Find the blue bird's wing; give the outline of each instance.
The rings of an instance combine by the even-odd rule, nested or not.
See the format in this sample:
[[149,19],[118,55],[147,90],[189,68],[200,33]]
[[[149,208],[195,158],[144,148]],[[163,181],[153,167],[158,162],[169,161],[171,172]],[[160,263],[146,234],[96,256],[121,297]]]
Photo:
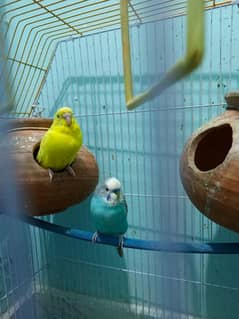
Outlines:
[[126,210],[126,214],[128,214],[128,207],[126,199],[124,195],[123,196],[123,202],[122,200],[124,207],[125,205]]

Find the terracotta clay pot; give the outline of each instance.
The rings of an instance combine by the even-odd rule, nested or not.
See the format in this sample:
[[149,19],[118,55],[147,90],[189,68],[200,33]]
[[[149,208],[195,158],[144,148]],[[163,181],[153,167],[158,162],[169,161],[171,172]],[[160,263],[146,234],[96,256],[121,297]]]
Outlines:
[[[9,142],[14,146],[11,149],[11,156],[16,167],[16,183],[18,187],[23,190],[23,206],[26,213],[33,216],[45,215],[59,212],[72,205],[79,203],[88,197],[94,190],[98,182],[98,167],[94,157],[85,146],[82,146],[75,161],[72,166],[76,174],[76,177],[71,176],[65,171],[55,173],[53,181],[50,184],[48,170],[41,167],[34,159],[34,151],[36,155],[40,140],[53,121],[49,119],[33,118],[28,119],[22,119],[14,120],[10,123],[12,128],[8,133]],[[5,185],[0,181],[0,190]]]
[[239,92],[233,92],[225,96],[228,106],[226,112],[205,125],[192,135],[186,145],[181,157],[180,166],[180,174],[183,185],[188,195],[192,202],[202,213],[215,222],[239,233]]

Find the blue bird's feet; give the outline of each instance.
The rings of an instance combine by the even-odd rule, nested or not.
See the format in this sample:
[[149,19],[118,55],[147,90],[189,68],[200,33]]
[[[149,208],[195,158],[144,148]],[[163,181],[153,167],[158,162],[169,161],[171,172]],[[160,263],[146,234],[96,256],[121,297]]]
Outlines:
[[91,241],[92,239],[92,243],[96,243],[97,238],[99,237],[99,233],[97,232],[96,231],[93,235]]
[[[124,237],[125,236],[121,235],[120,234],[119,239],[117,250],[120,257],[123,257],[123,251]],[[95,232],[93,235],[91,241],[92,239],[92,243],[96,243],[97,239],[100,235],[100,233],[99,232]]]
[[120,257],[123,257],[123,251],[124,237],[125,236],[121,235],[119,237],[119,243],[117,249],[118,253]]

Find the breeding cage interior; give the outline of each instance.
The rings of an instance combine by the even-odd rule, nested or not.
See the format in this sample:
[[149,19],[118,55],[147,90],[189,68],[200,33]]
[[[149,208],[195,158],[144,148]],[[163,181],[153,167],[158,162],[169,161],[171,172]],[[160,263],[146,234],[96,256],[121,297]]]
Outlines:
[[[224,94],[239,87],[239,65],[238,6],[232,1],[205,1],[205,53],[203,61],[197,70],[160,94],[131,111],[126,108],[120,20],[120,1],[18,0],[0,4],[2,37],[6,44],[2,60],[2,79],[6,80],[9,96],[7,117],[52,117],[58,108],[66,105],[72,108],[84,134],[84,143],[97,160],[99,171],[99,184],[111,175],[121,180],[128,205],[128,220],[129,226],[126,236],[135,239],[183,242],[227,242],[238,241],[238,235],[214,223],[200,213],[189,200],[181,184],[179,173],[179,160],[185,143],[196,129],[225,110]],[[114,247],[69,238],[34,227],[1,214],[0,235],[0,318],[80,319],[105,318],[188,318],[232,319],[237,318],[239,309],[238,296],[238,255],[224,255],[169,253],[125,248],[123,259],[118,256]],[[177,60],[184,55],[186,48],[186,1],[154,1],[132,0],[128,2],[133,87],[135,94],[141,93],[160,79]],[[85,201],[58,214],[41,218],[59,225],[91,231],[95,230],[90,217],[90,196]],[[21,193],[15,204],[16,192],[11,188],[8,206],[12,209],[21,202]]]

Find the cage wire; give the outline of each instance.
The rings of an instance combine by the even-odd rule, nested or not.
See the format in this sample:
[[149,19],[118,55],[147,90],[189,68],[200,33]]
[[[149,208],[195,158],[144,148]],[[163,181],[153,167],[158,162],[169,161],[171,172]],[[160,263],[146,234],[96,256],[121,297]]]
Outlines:
[[[32,278],[34,278],[32,249],[30,247],[31,240],[29,234],[29,227],[23,224],[19,224],[1,215],[0,248],[0,315],[1,319],[18,317],[19,311],[26,304],[25,311],[21,310],[21,314],[26,318],[33,318],[35,308],[32,301]],[[1,117],[0,126],[1,160],[0,173],[1,179],[5,181],[4,187],[1,191],[0,212],[5,211],[12,212],[12,216],[22,213],[20,196],[24,196],[16,187],[14,177],[14,166],[9,155],[10,150],[8,142],[6,139],[6,133],[9,128],[9,123],[6,119],[6,113],[11,108],[9,84],[6,75],[6,71],[8,67],[5,54],[4,41],[0,32],[1,43],[0,54],[0,70],[1,78],[0,89],[1,93],[0,100],[0,113]]]
[[[180,182],[178,168],[179,160],[185,141],[198,127],[223,111],[225,104],[223,96],[229,91],[238,88],[239,63],[238,50],[238,7],[232,5],[232,1],[206,1],[206,47],[206,53],[202,66],[193,74],[166,91],[159,97],[146,103],[135,111],[128,112],[125,107],[119,9],[119,1],[20,1],[1,3],[1,25],[7,44],[7,55],[9,70],[7,76],[14,101],[11,116],[39,116],[52,117],[57,108],[67,104],[72,107],[84,133],[84,143],[96,157],[100,173],[100,183],[109,176],[117,176],[122,182],[129,207],[127,236],[146,240],[203,241],[238,241],[238,235],[215,224],[199,213],[189,201]],[[0,318],[106,318],[167,318],[192,319],[200,318],[235,319],[238,313],[238,255],[225,256],[170,254],[124,249],[124,259],[119,259],[113,247],[95,245],[67,238],[9,220],[1,215],[0,274]],[[140,92],[151,85],[159,75],[164,73],[185,52],[185,1],[133,1],[129,3],[131,51],[135,92]],[[72,226],[88,230],[94,230],[89,217],[89,198],[82,203],[68,209],[64,213],[43,218],[65,226]],[[9,223],[14,227],[14,233],[23,240],[17,246],[22,255],[16,256],[16,250],[8,248],[14,241]],[[27,272],[19,271],[19,264],[27,265]]]
[[[13,108],[12,113],[18,116],[30,116],[37,101],[39,93],[40,93],[56,50],[57,44],[61,39],[72,37],[81,37],[98,31],[109,30],[120,25],[120,6],[119,1],[105,0],[96,1],[88,0],[75,1],[67,0],[50,1],[50,0],[16,0],[0,4],[1,14],[0,20],[4,38],[7,40],[8,48],[6,53],[9,64],[9,84],[12,91],[12,99],[15,99],[15,104]],[[143,23],[154,22],[184,14],[186,10],[186,4],[185,0],[144,1],[140,0],[131,0],[129,3],[129,15],[130,23],[139,25]],[[209,9],[221,6],[229,5],[233,2],[228,0],[220,1],[214,0],[212,1],[205,1],[205,6]]]

